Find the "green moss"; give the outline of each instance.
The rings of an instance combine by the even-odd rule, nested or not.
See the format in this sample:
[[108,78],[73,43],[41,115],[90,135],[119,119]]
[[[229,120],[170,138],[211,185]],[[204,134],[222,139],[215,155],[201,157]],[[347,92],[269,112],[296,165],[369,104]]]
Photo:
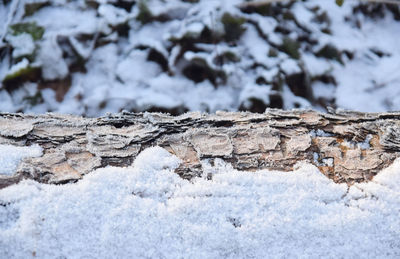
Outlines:
[[153,15],[147,5],[147,1],[143,0],[138,3],[139,14],[135,18],[143,24],[144,24],[152,22],[153,18]]
[[182,44],[182,45],[195,43],[196,42],[201,42],[201,34],[197,33],[190,32],[186,32],[180,37],[171,36],[168,40],[175,44]]
[[225,59],[230,62],[238,62],[240,61],[240,57],[239,57],[234,53],[230,51],[227,51],[222,54],[222,55],[224,58]]
[[235,53],[228,51],[224,53],[223,52],[223,56],[228,60],[231,62],[238,62],[240,61],[240,57],[238,57]]
[[22,84],[25,82],[30,81],[34,82],[39,80],[41,77],[41,69],[38,67],[33,67],[29,66],[25,68],[22,68],[19,70],[11,74],[9,74],[3,79],[2,83],[5,88],[6,89],[10,91],[11,91],[17,88]]
[[218,65],[222,65],[228,63],[235,63],[240,61],[240,57],[239,57],[234,53],[230,51],[226,51],[219,55],[214,59],[214,63]]
[[344,0],[336,0],[336,4],[339,6],[342,6],[344,2]]
[[230,42],[235,41],[239,39],[246,29],[243,26],[245,19],[241,17],[235,17],[231,15],[228,13],[224,13],[224,14],[221,19],[221,21],[224,27],[225,33],[224,37],[226,41]]
[[326,45],[316,53],[317,58],[318,57],[322,57],[328,59],[335,60],[342,64],[343,64],[343,62],[341,58],[341,54],[334,46],[327,44],[329,45]]
[[43,27],[37,25],[36,22],[33,22],[29,23],[19,23],[11,25],[10,28],[12,32],[13,35],[19,35],[23,33],[27,33],[31,35],[34,40],[39,40],[43,37],[44,31],[45,31]]
[[285,37],[281,46],[280,49],[294,59],[298,59],[300,58],[300,54],[299,50],[300,46],[300,43],[287,37]]
[[28,76],[35,73],[38,68],[34,67],[29,67],[23,68],[21,69],[12,74],[7,75],[3,80],[3,82],[13,80],[22,77]]

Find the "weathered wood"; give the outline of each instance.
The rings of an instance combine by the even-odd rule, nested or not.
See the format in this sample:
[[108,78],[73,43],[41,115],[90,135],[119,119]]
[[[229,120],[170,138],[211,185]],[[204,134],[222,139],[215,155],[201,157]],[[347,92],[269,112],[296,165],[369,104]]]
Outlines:
[[41,115],[33,115],[0,113],[0,144],[8,144],[18,146],[40,145],[43,149],[43,156],[34,158],[26,158],[20,164],[15,174],[11,176],[0,175],[0,188],[13,184],[24,178],[29,178],[46,183],[62,183],[76,181],[94,169],[107,166],[127,166],[131,164],[140,151],[150,146],[158,145],[181,158],[184,163],[175,171],[181,176],[188,179],[201,174],[201,162],[207,159],[212,163],[215,158],[220,158],[232,164],[234,168],[241,170],[272,169],[290,171],[298,161],[307,161],[314,164],[328,177],[337,182],[353,183],[370,180],[378,171],[390,165],[394,159],[400,156],[400,113],[366,113],[342,111],[325,114],[314,111],[286,111],[271,109],[262,114],[220,112],[210,115],[198,113],[188,113],[177,117],[156,113],[123,113],[97,118],[84,118],[76,116],[51,114]]

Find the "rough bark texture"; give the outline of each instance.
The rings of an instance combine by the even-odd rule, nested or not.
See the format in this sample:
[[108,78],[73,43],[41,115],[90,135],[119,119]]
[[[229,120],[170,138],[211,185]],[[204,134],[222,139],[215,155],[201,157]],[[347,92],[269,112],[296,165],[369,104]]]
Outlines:
[[212,163],[213,159],[220,158],[231,163],[235,169],[251,171],[262,168],[289,171],[299,161],[307,161],[314,164],[328,177],[337,182],[353,183],[370,180],[378,171],[390,165],[394,159],[400,156],[400,113],[382,113],[334,112],[325,114],[314,111],[294,111],[268,110],[263,114],[218,112],[212,115],[197,113],[188,113],[177,117],[156,113],[122,113],[99,118],[84,118],[75,116],[50,114],[42,115],[32,115],[0,113],[0,144],[8,144],[19,146],[38,144],[43,148],[43,157],[24,159],[13,176],[0,175],[0,189],[28,177],[46,183],[64,183],[78,180],[85,174],[97,168],[109,165],[116,166],[127,166],[131,164],[140,151],[150,146],[161,146],[182,159],[184,163],[175,171],[181,176],[188,179],[201,174],[201,161],[207,159]]

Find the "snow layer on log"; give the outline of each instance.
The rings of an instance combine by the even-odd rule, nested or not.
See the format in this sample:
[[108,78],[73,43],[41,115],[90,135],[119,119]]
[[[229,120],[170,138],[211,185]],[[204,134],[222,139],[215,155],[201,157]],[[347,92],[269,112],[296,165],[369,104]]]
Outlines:
[[273,258],[397,258],[400,253],[400,218],[397,213],[400,206],[400,160],[396,160],[393,165],[380,172],[370,182],[351,185],[338,184],[327,178],[314,165],[303,163],[297,164],[293,171],[285,172],[259,170],[254,173],[236,170],[220,158],[214,160],[214,166],[203,159],[203,175],[191,181],[185,180],[174,173],[182,161],[159,146],[142,151],[131,166],[124,168],[111,167],[98,169],[78,182],[62,185],[49,185],[26,180],[0,191],[0,258],[120,258],[124,257],[137,258],[265,258],[266,253]]

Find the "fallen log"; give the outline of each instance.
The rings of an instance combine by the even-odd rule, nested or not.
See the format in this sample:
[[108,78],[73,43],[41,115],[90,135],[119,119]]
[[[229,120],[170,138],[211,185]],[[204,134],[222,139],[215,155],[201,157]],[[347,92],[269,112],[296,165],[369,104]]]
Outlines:
[[84,175],[97,168],[108,166],[122,167],[131,165],[137,155],[144,149],[151,146],[160,146],[182,159],[183,163],[175,172],[188,180],[202,174],[202,161],[206,160],[211,163],[218,158],[228,162],[236,169],[251,171],[266,169],[289,171],[300,161],[306,161],[318,167],[322,173],[337,183],[348,183],[368,181],[382,169],[388,167],[394,159],[400,156],[400,112],[380,113],[366,113],[347,111],[336,111],[325,114],[309,110],[297,110],[287,111],[271,109],[262,114],[230,112],[218,112],[214,114],[189,113],[175,117],[159,113],[132,113],[124,112],[97,118],[85,118],[77,116],[53,114],[37,115],[0,113],[0,145],[27,146],[38,144],[43,150],[43,156],[23,159],[13,175],[0,175],[0,189],[28,178],[39,182],[57,184],[77,181]]

